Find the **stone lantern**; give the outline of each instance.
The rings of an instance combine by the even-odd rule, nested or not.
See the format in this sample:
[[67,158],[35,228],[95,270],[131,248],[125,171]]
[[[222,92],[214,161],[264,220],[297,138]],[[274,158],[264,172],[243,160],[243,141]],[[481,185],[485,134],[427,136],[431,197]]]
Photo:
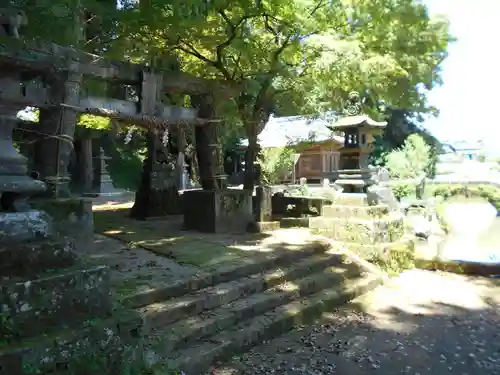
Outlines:
[[380,134],[384,129],[387,124],[386,122],[378,122],[363,114],[359,94],[355,92],[350,92],[348,99],[348,103],[344,111],[344,116],[327,128],[333,131],[344,133],[344,145],[340,152],[340,167],[337,174],[335,183],[343,187],[345,192],[366,192],[367,187],[373,184],[372,171],[368,166],[368,158],[373,149],[374,135]]
[[[21,78],[21,71],[12,66],[8,67],[0,67],[0,191],[1,195],[0,204],[0,211],[7,212],[25,211],[27,207],[25,203],[25,199],[30,196],[45,191],[45,186],[43,182],[35,180],[28,176],[27,163],[27,158],[20,154],[13,144],[12,135],[13,130],[18,122],[17,113],[26,107],[21,103],[24,96]],[[11,24],[9,37],[17,38],[19,34],[15,26]]]

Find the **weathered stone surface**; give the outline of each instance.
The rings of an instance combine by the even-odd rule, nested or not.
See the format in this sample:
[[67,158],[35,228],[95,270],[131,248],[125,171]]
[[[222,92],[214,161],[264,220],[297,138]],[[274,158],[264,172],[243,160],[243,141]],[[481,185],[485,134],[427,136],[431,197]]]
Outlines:
[[381,284],[379,277],[368,276],[363,278],[348,281],[340,286],[327,289],[302,299],[297,300],[281,306],[267,313],[258,316],[230,330],[221,333],[191,348],[176,353],[173,362],[186,373],[200,373],[217,360],[223,360],[242,350],[268,339],[272,338],[302,323],[310,321],[317,317],[322,313],[342,304],[372,289]]
[[281,217],[297,217],[316,216],[321,215],[323,206],[332,202],[328,199],[317,197],[286,196],[282,193],[277,193],[272,196],[272,212],[274,216]]
[[320,217],[310,218],[310,229],[317,231],[330,237],[337,241],[343,241],[351,243],[357,243],[367,245],[398,241],[404,234],[403,215],[394,215],[380,219],[376,219],[332,218]]
[[[187,343],[191,343],[203,337],[216,334],[221,330],[230,328],[244,320],[257,316],[299,298],[307,296],[329,288],[333,285],[341,285],[345,278],[349,277],[353,279],[360,276],[360,268],[353,264],[340,264],[336,267],[327,267],[323,269],[318,269],[318,264],[311,270],[311,274],[298,279],[294,278],[305,274],[304,271],[290,276],[294,281],[295,288],[291,288],[288,282],[284,281],[260,293],[253,294],[231,302],[211,311],[192,316],[187,319],[182,319],[171,325],[155,329],[150,337],[150,351],[154,353],[148,357],[160,359],[176,349]],[[325,262],[322,266],[327,266],[329,262]]]
[[109,275],[108,270],[104,265],[85,269],[63,271],[59,273],[49,274],[32,280],[6,279],[2,280],[0,300],[0,315],[5,323],[0,329],[0,335],[3,340],[10,340],[21,337],[32,337],[57,327],[81,322],[86,319],[102,316],[110,312],[111,306],[109,291]]
[[93,232],[94,228],[92,206],[92,200],[84,198],[60,198],[56,199],[41,199],[33,200],[32,206],[44,211],[52,218],[54,232],[60,236],[67,237],[74,241],[76,251],[79,252],[93,247]]
[[248,231],[252,233],[262,233],[269,232],[280,229],[280,222],[278,221],[261,221],[257,222],[250,223],[248,230]]
[[[343,264],[343,257],[339,254],[326,255],[322,254],[306,258],[284,268],[275,268],[262,273],[255,274],[200,290],[192,294],[147,306],[138,310],[144,318],[144,329],[150,332],[172,322],[179,320],[188,315],[195,315],[205,310],[225,305],[253,293],[260,293],[267,289],[272,288],[282,284],[284,280],[294,280],[300,278],[312,277],[312,280],[319,280],[323,274],[328,275],[330,286],[335,277],[347,271],[355,274],[359,269],[348,264]],[[303,282],[304,290],[309,278]],[[311,275],[322,270],[319,275]]]
[[365,206],[343,205],[339,205],[335,204],[330,206],[323,206],[323,215],[321,215],[325,217],[338,218],[348,218],[369,219],[373,219],[382,218],[388,214],[389,210],[388,206],[384,205]]
[[33,276],[39,274],[48,269],[52,269],[68,267],[74,264],[77,258],[74,252],[74,243],[65,238],[59,239],[49,238],[40,240],[30,240],[22,243],[6,244],[0,245],[0,277],[11,276]]
[[8,243],[19,242],[33,239],[34,238],[41,238],[48,237],[53,231],[51,218],[46,213],[35,210],[31,210],[26,212],[6,213],[0,213],[0,243]]
[[133,311],[125,311],[116,314],[115,318],[94,321],[74,330],[64,330],[29,341],[21,341],[17,347],[0,346],[0,375],[26,375],[52,373],[56,371],[67,371],[72,374],[100,374],[121,375],[127,373],[140,373],[129,371],[142,365],[142,342],[139,336],[141,320]]
[[227,190],[193,190],[184,192],[184,224],[186,228],[203,232],[217,233],[232,232],[245,232],[252,221],[253,223],[252,210],[252,200],[250,192],[242,190],[229,189]]
[[360,206],[367,205],[368,203],[368,199],[366,194],[362,193],[342,193],[337,197],[336,204],[343,205],[353,205]]
[[369,205],[378,205],[383,204],[388,206],[391,211],[396,211],[400,210],[400,205],[393,193],[391,188],[389,186],[373,185],[367,189],[367,197]]
[[267,186],[258,186],[256,189],[256,198],[254,201],[254,212],[257,222],[267,222],[272,221],[272,191],[271,187]]
[[411,237],[406,237],[394,242],[390,242],[374,244],[361,244],[353,242],[348,243],[346,242],[341,242],[333,241],[332,245],[341,247],[345,247],[357,255],[362,259],[370,262],[382,258],[386,259],[392,256],[396,252],[401,251],[410,252],[414,252],[415,246],[415,239]]
[[296,227],[309,228],[310,217],[300,218],[292,218],[286,217],[281,219],[280,220],[280,227],[283,228],[291,228]]

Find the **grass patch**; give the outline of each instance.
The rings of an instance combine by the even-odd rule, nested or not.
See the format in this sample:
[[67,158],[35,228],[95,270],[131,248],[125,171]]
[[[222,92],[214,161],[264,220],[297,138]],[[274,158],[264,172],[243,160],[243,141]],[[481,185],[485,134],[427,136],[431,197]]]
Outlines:
[[172,259],[180,263],[188,264],[207,269],[214,269],[229,263],[241,263],[250,262],[253,254],[236,248],[195,238],[186,233],[170,230],[167,223],[156,221],[139,221],[128,217],[128,209],[112,209],[110,210],[94,211],[94,225],[95,231],[127,243],[131,249],[135,247],[140,247],[158,254]]

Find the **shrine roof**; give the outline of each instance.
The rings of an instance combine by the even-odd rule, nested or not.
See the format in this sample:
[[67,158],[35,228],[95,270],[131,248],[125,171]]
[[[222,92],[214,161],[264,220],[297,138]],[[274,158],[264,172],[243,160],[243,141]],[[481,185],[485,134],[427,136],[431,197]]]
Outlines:
[[[328,123],[326,120],[320,118],[314,119],[308,118],[304,116],[293,116],[291,117],[271,117],[258,137],[260,145],[265,148],[280,147],[284,147],[288,145],[296,145],[302,142],[306,142],[310,141],[319,143],[331,140],[344,144],[344,138],[333,134],[327,127]],[[245,146],[248,144],[246,139],[242,144]]]
[[356,115],[354,116],[348,116],[339,118],[336,122],[331,125],[326,126],[331,130],[342,130],[347,128],[360,126],[362,125],[366,127],[373,128],[384,128],[388,123],[384,121],[382,122],[378,122],[366,115]]

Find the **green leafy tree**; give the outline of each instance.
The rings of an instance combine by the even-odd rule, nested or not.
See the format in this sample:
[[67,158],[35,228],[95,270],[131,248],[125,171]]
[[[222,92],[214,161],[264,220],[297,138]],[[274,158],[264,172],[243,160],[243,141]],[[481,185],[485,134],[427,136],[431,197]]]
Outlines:
[[[418,87],[430,89],[440,82],[439,64],[445,58],[449,37],[447,20],[430,18],[425,7],[415,0],[373,0],[326,2],[315,0],[262,0],[249,2],[245,0],[188,1],[144,0],[138,4],[124,2],[120,18],[120,34],[113,46],[116,52],[136,61],[153,61],[156,67],[173,55],[183,70],[207,78],[218,78],[229,82],[236,91],[230,100],[220,100],[219,115],[240,120],[249,142],[246,165],[251,167],[256,157],[257,137],[272,112],[280,115],[313,113],[324,110],[339,109],[347,92],[351,90],[366,92],[374,102],[381,99],[410,108],[427,109],[425,91]],[[252,173],[247,173],[246,188],[252,187]]]
[[[112,0],[80,0],[48,1],[16,0],[26,8],[31,19],[30,35],[68,45],[77,45],[89,51],[102,53],[106,56],[144,63],[159,69],[187,72],[207,79],[223,79],[234,89],[218,100],[217,113],[231,126],[242,126],[249,141],[246,164],[249,168],[245,184],[248,189],[254,184],[252,167],[257,155],[257,137],[272,113],[279,115],[307,114],[340,109],[348,91],[356,90],[365,94],[368,104],[383,100],[390,105],[420,112],[432,111],[426,101],[426,92],[440,83],[440,64],[446,56],[447,46],[451,40],[446,19],[430,17],[425,6],[416,0],[368,0],[327,2],[319,0],[218,0],[201,2],[197,0],[122,0],[120,10]],[[86,32],[82,40],[80,30],[84,25]],[[171,104],[183,99],[174,97]]]
[[399,179],[418,178],[424,175],[428,175],[431,162],[431,148],[419,134],[412,134],[406,139],[402,148],[394,150],[386,155],[386,166],[390,172],[391,176]]
[[266,148],[261,151],[259,157],[259,163],[261,167],[261,176],[263,181],[267,184],[275,184],[283,182],[291,172],[294,165],[294,152],[292,149],[285,147],[278,147],[274,148]]

